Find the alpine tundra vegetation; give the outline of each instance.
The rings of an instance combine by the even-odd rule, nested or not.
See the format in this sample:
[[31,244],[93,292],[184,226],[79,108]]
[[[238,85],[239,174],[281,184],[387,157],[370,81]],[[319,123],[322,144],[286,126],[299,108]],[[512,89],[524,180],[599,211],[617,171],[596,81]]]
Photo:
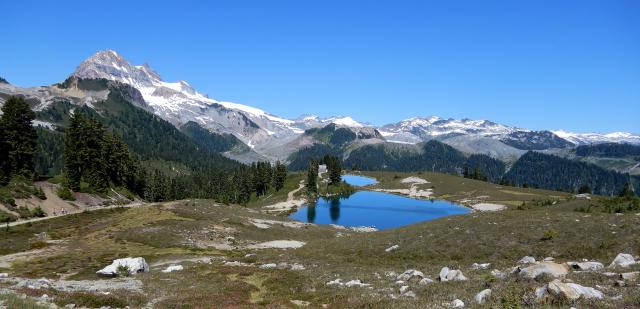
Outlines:
[[526,2],[511,3],[359,2],[190,2],[171,7],[162,2],[33,4],[13,1],[0,4],[6,45],[0,56],[0,162],[0,308],[640,308],[640,141],[638,116],[639,4],[627,1],[566,3]]

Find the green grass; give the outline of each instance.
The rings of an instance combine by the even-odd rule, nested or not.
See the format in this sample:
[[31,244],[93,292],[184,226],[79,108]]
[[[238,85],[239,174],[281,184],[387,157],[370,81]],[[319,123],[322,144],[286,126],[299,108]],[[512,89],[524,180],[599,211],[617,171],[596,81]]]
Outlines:
[[0,293],[0,303],[7,308],[33,309],[47,309],[50,307],[46,306],[37,304],[37,302],[31,299],[24,299],[17,294],[9,293]]

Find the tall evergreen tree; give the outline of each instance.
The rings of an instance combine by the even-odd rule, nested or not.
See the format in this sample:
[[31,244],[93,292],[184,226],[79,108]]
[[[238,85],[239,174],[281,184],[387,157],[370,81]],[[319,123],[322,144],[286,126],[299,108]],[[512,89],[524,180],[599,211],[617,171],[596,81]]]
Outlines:
[[35,114],[23,98],[14,96],[9,98],[5,103],[2,108],[3,115],[0,119],[0,123],[4,130],[3,134],[8,155],[9,167],[9,175],[21,175],[31,178],[35,175],[34,160],[34,156],[37,139],[36,129],[32,126],[32,122],[35,118]]
[[306,187],[308,192],[313,193],[317,193],[317,187],[318,167],[318,163],[314,160],[309,161],[309,166],[307,172],[307,176]]
[[287,170],[286,165],[283,164],[278,161],[275,165],[274,168],[274,187],[276,191],[278,191],[282,189],[286,180],[287,174]]
[[84,148],[83,142],[84,142],[82,131],[84,126],[85,119],[80,113],[74,113],[70,119],[70,124],[65,134],[65,140],[64,163],[65,174],[68,185],[71,190],[76,191],[80,191],[80,185],[83,172],[83,164],[81,152]]

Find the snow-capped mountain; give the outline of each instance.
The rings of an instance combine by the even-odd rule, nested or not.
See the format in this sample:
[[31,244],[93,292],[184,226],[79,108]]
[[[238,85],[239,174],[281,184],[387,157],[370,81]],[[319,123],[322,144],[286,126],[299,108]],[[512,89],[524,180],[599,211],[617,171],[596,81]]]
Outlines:
[[139,66],[133,66],[115,51],[108,50],[98,52],[81,63],[72,75],[79,78],[102,78],[128,84],[139,90],[146,101],[157,115],[179,127],[187,122],[192,121],[207,129],[216,132],[233,134],[248,145],[254,147],[302,133],[302,130],[293,126],[294,121],[272,115],[258,108],[236,103],[215,100],[197,91],[185,81],[167,82],[161,79],[160,75],[146,64]]
[[187,81],[166,82],[147,64],[136,66],[132,65],[115,51],[105,50],[94,54],[79,65],[73,74],[74,77],[90,79],[101,78],[116,81],[130,85],[139,90],[153,112],[178,127],[192,121],[213,132],[233,134],[256,151],[268,157],[282,158],[282,154],[280,150],[274,153],[275,146],[283,145],[310,128],[321,127],[331,123],[341,126],[357,128],[363,128],[367,125],[356,121],[350,117],[340,117],[320,118],[316,116],[310,116],[302,117],[296,120],[291,120],[276,116],[257,108],[242,104],[215,100],[197,91]]
[[558,136],[574,144],[579,145],[593,144],[606,143],[621,143],[640,144],[640,136],[625,132],[615,132],[606,134],[592,133],[575,133],[567,132],[562,130],[551,131]]
[[332,123],[336,125],[342,127],[357,128],[374,127],[368,124],[359,122],[348,116],[336,116],[324,118],[321,118],[315,115],[304,115],[294,120],[294,126],[304,130],[312,128],[324,127],[325,126]]
[[491,137],[492,136],[504,136],[517,131],[522,130],[517,128],[495,123],[487,120],[455,119],[444,119],[437,116],[431,116],[426,118],[417,117],[404,120],[394,124],[385,125],[379,128],[380,133],[390,141],[404,142],[413,143],[433,139],[441,139],[461,135],[471,135]]

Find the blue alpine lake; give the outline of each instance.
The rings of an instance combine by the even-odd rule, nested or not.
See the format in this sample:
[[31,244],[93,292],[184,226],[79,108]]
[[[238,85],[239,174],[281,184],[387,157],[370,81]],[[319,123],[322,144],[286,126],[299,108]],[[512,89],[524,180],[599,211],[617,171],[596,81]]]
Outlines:
[[364,186],[374,184],[378,181],[374,178],[362,176],[354,175],[342,175],[342,180],[351,185],[356,186]]
[[[399,227],[419,222],[433,220],[442,217],[470,213],[469,209],[451,202],[440,200],[420,200],[383,192],[365,191],[359,191],[348,197],[321,198],[314,204],[306,205],[288,217],[299,221],[320,224],[334,224],[346,226],[371,226],[381,230]],[[343,175],[343,179],[351,184],[358,185],[350,182],[354,179]],[[368,177],[355,176],[360,178],[373,179]]]

